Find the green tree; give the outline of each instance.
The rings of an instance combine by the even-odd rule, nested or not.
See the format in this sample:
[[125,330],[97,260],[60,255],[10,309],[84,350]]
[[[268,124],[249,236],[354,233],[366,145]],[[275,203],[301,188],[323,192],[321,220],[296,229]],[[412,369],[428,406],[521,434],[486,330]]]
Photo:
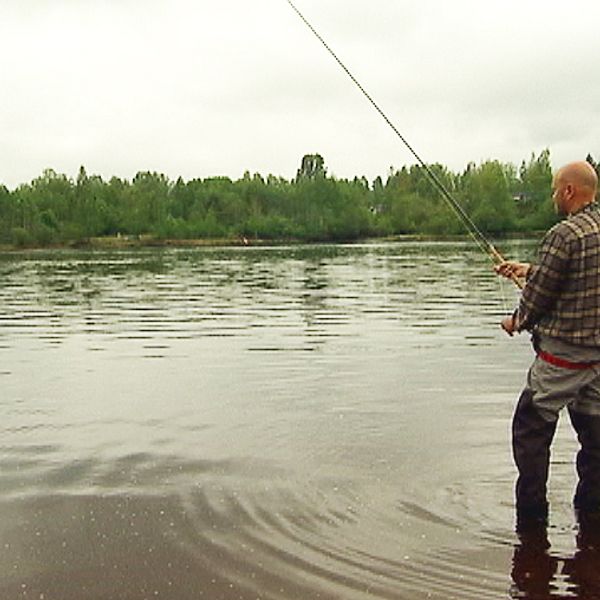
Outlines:
[[147,234],[156,233],[161,227],[166,219],[168,212],[170,183],[167,177],[163,174],[145,171],[136,174],[129,189],[127,222],[128,228],[134,234]]
[[0,184],[0,242],[8,243],[10,240],[11,231],[15,224],[14,204],[9,190],[4,186]]
[[[29,184],[24,184],[11,191],[0,185],[0,241],[23,245],[63,242],[70,243],[97,236],[118,234],[150,234],[164,238],[225,237],[243,236],[270,239],[327,240],[347,240],[370,236],[408,233],[444,235],[465,233],[464,225],[449,207],[431,180],[429,169],[484,232],[492,233],[545,229],[556,220],[550,197],[552,175],[549,153],[546,149],[518,167],[489,160],[478,166],[471,162],[462,173],[454,174],[441,164],[404,166],[398,170],[390,168],[386,181],[377,176],[371,187],[365,177],[341,179],[329,176],[321,154],[308,154],[303,157],[295,178],[290,181],[280,177],[247,172],[236,182],[225,176],[185,181],[180,177],[173,183],[162,173],[139,171],[131,182],[113,177],[107,183],[81,166],[74,180],[49,168]],[[590,154],[588,161],[598,168]]]
[[556,222],[557,218],[551,198],[551,190],[553,178],[549,150],[545,149],[537,157],[533,153],[528,163],[522,162],[519,172],[520,180],[520,193],[515,196],[518,203],[518,214],[520,222],[520,228],[524,230],[546,229]]
[[297,180],[323,178],[326,176],[326,170],[323,157],[319,154],[308,154],[303,156],[300,167],[297,173]]
[[[596,162],[591,154],[592,153],[588,153],[586,160],[594,169],[599,178],[600,178],[600,165]],[[597,202],[600,198],[600,187],[597,191],[596,198]]]
[[478,228],[484,232],[495,233],[507,232],[514,228],[516,218],[515,207],[509,188],[509,182],[502,164],[498,161],[487,161],[478,166],[469,165],[459,180],[458,198],[464,210],[471,218]]

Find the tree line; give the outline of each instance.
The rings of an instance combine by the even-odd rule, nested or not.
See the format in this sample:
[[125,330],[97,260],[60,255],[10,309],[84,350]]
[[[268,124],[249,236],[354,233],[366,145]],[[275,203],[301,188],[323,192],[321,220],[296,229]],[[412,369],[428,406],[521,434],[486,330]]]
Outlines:
[[[114,177],[107,181],[96,175],[89,175],[82,166],[75,180],[48,168],[38,178],[11,191],[0,185],[0,243],[20,246],[82,243],[91,238],[106,236],[148,236],[154,239],[244,239],[312,241],[349,241],[363,238],[409,234],[438,236],[464,234],[463,226],[431,183],[423,167],[416,165],[390,170],[385,178],[377,177],[372,183],[363,177],[344,179],[329,176],[323,159],[318,153],[304,156],[295,178],[288,180],[276,176],[245,173],[238,181],[223,177],[173,181],[157,172],[140,172],[130,181]],[[454,173],[440,164],[429,165],[436,176],[458,201],[480,230],[491,235],[544,230],[556,221],[551,199],[552,174],[549,150],[545,150],[517,166],[493,160],[468,165],[462,172]]]

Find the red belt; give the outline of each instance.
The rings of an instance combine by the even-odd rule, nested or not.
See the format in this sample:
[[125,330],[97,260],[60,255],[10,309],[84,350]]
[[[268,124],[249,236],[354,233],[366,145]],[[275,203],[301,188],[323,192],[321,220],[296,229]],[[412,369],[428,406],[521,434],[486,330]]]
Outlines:
[[553,355],[538,349],[537,354],[539,358],[548,363],[558,367],[574,370],[584,370],[600,365],[600,362],[572,362]]

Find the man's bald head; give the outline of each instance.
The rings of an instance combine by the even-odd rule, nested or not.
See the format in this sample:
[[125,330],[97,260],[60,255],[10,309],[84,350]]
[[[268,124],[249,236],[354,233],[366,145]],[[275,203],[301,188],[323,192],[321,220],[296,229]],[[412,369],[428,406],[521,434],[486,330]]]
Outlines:
[[556,175],[556,180],[563,184],[571,183],[579,187],[585,187],[589,188],[595,192],[598,184],[598,177],[593,167],[587,161],[580,161],[570,163],[560,168]]
[[558,211],[565,214],[569,214],[577,211],[588,204],[594,201],[598,185],[598,177],[593,167],[587,161],[576,161],[568,164],[560,168],[553,179],[553,198]]

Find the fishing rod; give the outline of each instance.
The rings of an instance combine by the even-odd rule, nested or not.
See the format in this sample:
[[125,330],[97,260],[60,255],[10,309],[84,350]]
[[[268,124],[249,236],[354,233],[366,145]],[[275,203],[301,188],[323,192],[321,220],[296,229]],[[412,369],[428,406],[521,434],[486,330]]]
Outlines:
[[[286,0],[294,11],[315,36],[371,104],[411,153],[425,172],[433,185],[446,201],[463,224],[472,238],[483,252],[490,257],[493,263],[503,263],[505,259],[492,243],[477,226],[461,205],[452,195],[429,166],[424,162],[411,145],[385,113],[346,66],[318,32],[300,11],[291,0]],[[514,275],[510,277],[519,288],[523,289],[523,282]]]

